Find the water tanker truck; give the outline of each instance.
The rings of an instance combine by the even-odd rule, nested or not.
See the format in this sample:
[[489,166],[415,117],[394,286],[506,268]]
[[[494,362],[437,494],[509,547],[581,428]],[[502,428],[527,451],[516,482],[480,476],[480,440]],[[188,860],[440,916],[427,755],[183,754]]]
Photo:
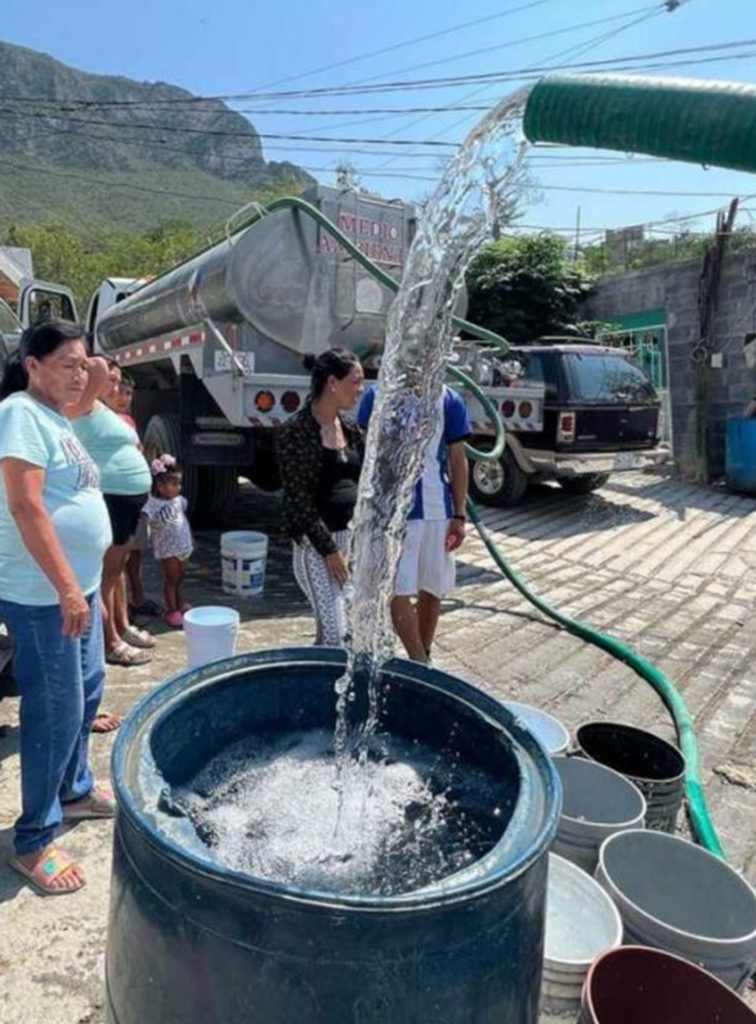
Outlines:
[[[354,349],[368,369],[378,367],[387,314],[414,230],[414,209],[405,203],[319,186],[301,199],[287,199],[254,210],[236,230],[230,222],[225,239],[153,280],[111,280],[103,282],[91,300],[86,321],[97,351],[115,358],[136,382],[135,412],[148,456],[167,450],[181,458],[192,520],[199,525],[220,525],[232,506],[240,474],[265,491],[279,488],[274,446],[275,429],[304,405],[310,384],[302,369],[302,355],[339,345]],[[599,485],[610,471],[652,464],[667,456],[655,444],[659,401],[652,392],[642,434],[614,445],[631,449],[617,459],[611,445],[598,453],[582,452],[576,435],[560,442],[545,435],[553,416],[545,410],[546,387],[543,378],[522,376],[529,359],[520,353],[513,369],[489,332],[458,320],[475,339],[457,342],[452,358],[481,385],[500,411],[507,431],[507,448],[500,462],[473,466],[473,494],[496,504],[510,504],[521,497],[530,478],[582,479],[586,490]],[[495,428],[475,395],[463,388],[478,444],[491,437]]]
[[[227,238],[151,281],[108,280],[102,283],[90,302],[86,325],[95,339],[95,351],[114,357],[136,382],[134,411],[149,455],[162,450],[177,454],[184,466],[186,491],[196,523],[219,524],[232,506],[239,474],[266,491],[279,487],[274,450],[274,429],[303,406],[310,383],[302,368],[302,355],[340,345],[353,349],[368,366],[378,366],[387,312],[394,294],[344,249],[328,225],[333,225],[388,276],[399,280],[413,231],[414,210],[406,204],[318,186],[305,197],[323,217],[318,221],[302,209],[285,207],[252,218],[253,223],[228,232]],[[526,419],[534,423],[541,412],[542,389],[523,389],[522,398],[531,400]],[[471,408],[484,433],[487,429],[481,409]],[[467,345],[466,363],[477,357]]]

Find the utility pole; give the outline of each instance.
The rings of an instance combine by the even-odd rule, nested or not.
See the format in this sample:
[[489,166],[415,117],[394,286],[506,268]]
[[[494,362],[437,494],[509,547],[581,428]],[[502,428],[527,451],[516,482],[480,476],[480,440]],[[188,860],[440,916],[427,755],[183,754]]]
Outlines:
[[577,263],[579,255],[580,232],[581,228],[581,208],[580,205],[577,206],[576,221],[575,240],[574,245],[573,262]]
[[720,211],[717,216],[715,237],[704,256],[698,291],[699,339],[692,349],[691,357],[696,366],[696,476],[699,482],[708,483],[710,479],[710,453],[709,400],[711,384],[711,359],[715,336],[715,318],[724,256],[732,234],[739,203],[735,197],[731,202],[727,214]]

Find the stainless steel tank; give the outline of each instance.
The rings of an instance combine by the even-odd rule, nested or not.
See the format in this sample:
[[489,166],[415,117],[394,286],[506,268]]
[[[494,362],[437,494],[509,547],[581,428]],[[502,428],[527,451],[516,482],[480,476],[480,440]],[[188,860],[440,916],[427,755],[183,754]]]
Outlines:
[[[296,353],[317,351],[339,343],[362,351],[382,345],[385,317],[394,295],[382,286],[343,249],[329,233],[304,211],[281,208],[159,277],[108,311],[96,327],[101,348],[108,352],[166,333],[185,330],[209,318],[218,323],[248,323],[261,335]],[[394,203],[319,186],[304,197],[334,222],[364,253],[399,280],[413,227],[413,209],[400,202]]]

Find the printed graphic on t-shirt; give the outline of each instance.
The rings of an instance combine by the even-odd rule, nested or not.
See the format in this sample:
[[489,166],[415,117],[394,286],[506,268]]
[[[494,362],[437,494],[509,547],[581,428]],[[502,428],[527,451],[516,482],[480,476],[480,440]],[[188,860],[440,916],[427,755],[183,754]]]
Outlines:
[[152,506],[152,513],[151,517],[154,521],[162,524],[175,523],[179,522],[183,517],[183,511],[180,505],[171,501],[167,501],[159,508],[156,507],[157,503]]
[[98,489],[100,480],[99,471],[86,450],[75,435],[71,433],[60,433],[60,444],[67,467],[76,468],[77,476],[74,485],[74,490]]

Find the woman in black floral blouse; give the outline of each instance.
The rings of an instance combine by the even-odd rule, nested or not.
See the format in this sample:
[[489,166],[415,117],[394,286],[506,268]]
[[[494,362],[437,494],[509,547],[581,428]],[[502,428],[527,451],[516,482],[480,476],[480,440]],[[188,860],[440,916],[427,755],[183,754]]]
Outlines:
[[311,371],[311,394],[304,408],[281,428],[278,438],[278,460],[283,489],[283,511],[285,526],[293,542],[293,566],[296,579],[313,608],[316,621],[316,643],[328,646],[342,646],[346,627],[343,589],[348,577],[346,558],[348,527],[354,509],[364,448],[359,430],[344,421],[339,413],[354,408],[364,388],[364,371],[355,354],[341,347],[304,359],[305,368]]

